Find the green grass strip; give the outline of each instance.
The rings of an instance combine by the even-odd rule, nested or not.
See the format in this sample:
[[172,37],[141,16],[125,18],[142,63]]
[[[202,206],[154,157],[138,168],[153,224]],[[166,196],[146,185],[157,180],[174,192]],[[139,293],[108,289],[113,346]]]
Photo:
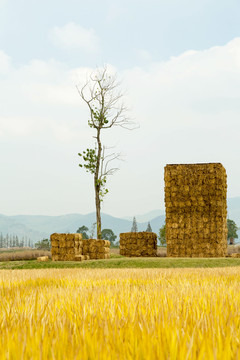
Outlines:
[[20,261],[16,261],[0,262],[0,269],[33,269],[56,268],[99,268],[97,269],[106,268],[208,268],[223,267],[240,266],[240,258],[165,258],[135,258],[117,257],[115,256],[107,260],[89,260],[80,262],[68,261],[64,261],[54,262],[50,261],[44,262],[37,262],[36,260]]

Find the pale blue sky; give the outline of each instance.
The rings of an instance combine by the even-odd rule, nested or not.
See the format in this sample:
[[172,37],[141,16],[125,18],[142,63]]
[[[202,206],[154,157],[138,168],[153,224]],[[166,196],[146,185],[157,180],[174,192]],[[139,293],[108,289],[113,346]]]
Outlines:
[[[86,1],[72,0],[5,0],[1,10],[0,19],[0,47],[13,58],[14,64],[22,64],[34,58],[39,58],[46,60],[53,58],[66,62],[70,66],[94,66],[102,61],[111,63],[120,68],[145,64],[149,61],[140,58],[139,51],[145,51],[149,53],[149,60],[158,62],[167,59],[171,56],[176,56],[190,49],[201,50],[218,45],[223,45],[240,34],[240,2],[236,0],[181,0],[124,0],[120,1],[112,0],[97,1],[93,0]],[[99,52],[94,54],[87,54],[80,50],[68,51],[54,47],[49,39],[49,34],[54,26],[61,27],[70,22],[74,22],[87,29],[93,29],[99,39],[100,47]]]
[[240,2],[236,0],[193,0],[103,1],[51,0],[0,0],[0,140],[1,192],[0,214],[45,214],[54,215],[78,212],[83,214],[94,211],[94,200],[91,176],[82,172],[78,165],[78,152],[93,144],[92,132],[87,127],[87,110],[80,100],[75,85],[85,78],[85,74],[96,66],[106,63],[117,72],[126,93],[126,102],[131,110],[131,115],[141,126],[135,132],[114,131],[104,135],[106,146],[116,146],[116,151],[125,154],[125,161],[119,165],[121,170],[109,181],[110,192],[103,205],[103,211],[116,216],[131,216],[164,207],[164,193],[163,170],[166,163],[222,162],[228,173],[228,197],[240,196],[239,138],[240,132]]

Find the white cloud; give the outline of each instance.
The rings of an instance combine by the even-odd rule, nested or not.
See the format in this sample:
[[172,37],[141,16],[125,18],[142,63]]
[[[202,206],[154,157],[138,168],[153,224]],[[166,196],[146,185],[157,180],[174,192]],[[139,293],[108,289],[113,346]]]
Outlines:
[[54,27],[51,32],[50,37],[55,45],[65,49],[82,50],[88,52],[94,52],[98,51],[99,45],[99,40],[95,33],[94,29],[90,28],[90,29],[85,28],[73,22],[71,22],[62,27]]
[[4,75],[4,74],[8,73],[9,69],[10,71],[11,64],[11,60],[9,56],[4,52],[0,50],[0,75]]
[[199,127],[207,129],[226,124],[226,117],[235,124],[236,120],[236,114],[240,114],[240,38],[236,38],[224,46],[211,48],[203,51],[189,51],[177,57],[173,57],[168,61],[153,64],[148,70],[137,68],[126,71],[124,75],[128,82],[128,89],[135,89],[131,93],[132,97],[133,107],[136,107],[142,122],[147,126],[161,122],[161,128],[192,127]]
[[0,7],[2,7],[6,4],[8,0],[0,0]]
[[[68,69],[65,65],[52,60],[46,62],[38,60],[34,60],[24,66],[16,67],[12,67],[11,71],[7,71],[9,67],[8,57],[4,54],[0,54],[0,65],[4,76],[0,76],[0,96],[1,100],[0,119],[0,138],[5,139],[20,137],[29,138],[43,135],[45,133],[52,136],[56,140],[61,142],[84,138],[84,132],[80,132],[80,114],[85,114],[85,110],[75,87],[78,81],[75,69]],[[88,69],[84,69],[85,75]]]
[[45,120],[40,118],[36,116],[33,118],[17,116],[10,116],[8,117],[0,117],[0,137],[4,138],[17,137],[24,137],[31,136],[35,133],[40,132],[43,127]]
[[152,57],[150,53],[151,52],[146,51],[148,50],[141,49],[139,50],[137,50],[137,54],[140,60],[144,61],[149,63],[150,62],[152,61]]
[[112,22],[113,22],[119,19],[126,14],[126,10],[127,6],[125,4],[125,7],[122,3],[110,2],[107,10],[106,17],[107,21]]
[[[122,170],[109,181],[111,194],[104,204],[104,211],[117,215],[133,215],[136,208],[143,212],[156,208],[163,207],[163,168],[166,163],[191,162],[205,162],[220,161],[226,166],[230,181],[228,189],[230,196],[240,196],[239,185],[240,169],[235,165],[239,162],[240,110],[240,39],[236,38],[224,46],[215,47],[201,51],[188,51],[165,62],[153,63],[148,69],[134,68],[123,71],[118,75],[123,78],[122,89],[127,88],[126,101],[133,110],[131,116],[140,123],[140,129],[130,132],[122,130],[106,131],[104,138],[107,146],[117,145],[116,151],[126,154],[126,161],[120,165]],[[39,161],[39,174],[45,174],[45,167],[48,166],[48,178],[56,177],[61,173],[63,187],[71,188],[73,198],[79,197],[86,207],[81,210],[76,206],[75,211],[86,212],[94,209],[89,202],[89,194],[85,190],[85,182],[78,193],[78,177],[74,174],[76,186],[72,188],[71,172],[78,165],[77,152],[94,142],[92,131],[87,127],[88,110],[77,94],[75,85],[85,81],[86,75],[93,69],[84,68],[68,69],[65,65],[53,60],[47,61],[34,60],[24,66],[14,68],[6,54],[0,53],[0,60],[4,75],[0,77],[0,135],[2,144],[19,141],[24,144],[37,144],[36,149],[47,149],[44,161]],[[55,174],[55,163],[49,161],[49,150],[56,159],[59,173]],[[26,174],[31,178],[31,168],[23,164]],[[76,169],[77,173],[81,182],[84,176]],[[52,199],[52,208],[48,211],[54,214],[54,200]],[[9,201],[10,192],[6,198],[6,209]],[[30,164],[32,157],[31,151],[28,156]],[[91,182],[90,176],[83,181]],[[21,158],[21,147],[17,153]],[[9,156],[6,150],[3,157]],[[124,188],[124,193],[118,190]],[[64,212],[71,212],[70,208]],[[68,200],[64,198],[62,203]]]
[[[224,127],[226,123],[226,117],[231,124],[237,127],[240,113],[240,38],[236,38],[224,46],[211,48],[203,51],[188,51],[167,61],[153,64],[146,70],[135,68],[124,71],[120,76],[124,79],[124,88],[127,88],[128,98],[136,119],[147,132],[151,134],[153,125],[158,129],[192,128],[213,129],[217,127]],[[54,60],[47,61],[34,60],[24,66],[16,68],[11,67],[10,59],[4,52],[0,52],[0,70],[5,76],[0,81],[0,96],[4,105],[0,112],[0,118],[36,118],[36,114],[40,118],[52,119],[57,125],[57,119],[61,119],[69,112],[87,112],[77,93],[75,85],[85,81],[87,73],[92,72],[91,68],[84,68],[68,69],[65,65]],[[110,70],[114,72],[115,68],[109,65]],[[70,125],[68,118],[65,123]]]

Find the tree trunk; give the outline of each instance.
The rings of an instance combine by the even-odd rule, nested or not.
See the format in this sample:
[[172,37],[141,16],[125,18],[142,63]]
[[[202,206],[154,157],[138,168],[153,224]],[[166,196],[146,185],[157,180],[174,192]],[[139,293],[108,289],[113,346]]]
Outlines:
[[99,194],[99,186],[95,186],[95,198],[96,210],[96,214],[97,230],[97,239],[101,239],[101,219],[100,208],[101,204]]
[[100,190],[101,186],[99,182],[99,172],[101,156],[102,151],[102,147],[100,139],[100,129],[98,129],[97,134],[97,144],[98,148],[97,155],[97,161],[95,174],[94,178],[95,186],[95,198],[96,212],[97,232],[97,239],[101,239],[101,212],[100,214],[101,207],[100,194]]

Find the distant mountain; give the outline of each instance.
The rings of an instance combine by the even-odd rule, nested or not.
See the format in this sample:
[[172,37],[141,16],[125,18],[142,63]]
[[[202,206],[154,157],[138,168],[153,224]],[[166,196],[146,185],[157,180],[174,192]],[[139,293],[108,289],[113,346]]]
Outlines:
[[34,230],[33,228],[29,227],[24,224],[20,222],[15,220],[13,217],[9,216],[0,215],[0,232],[4,235],[8,234],[11,235],[17,235],[20,240],[23,236],[24,237],[30,238],[33,242],[35,242],[42,238],[47,237],[47,233],[46,233],[42,231]]
[[[86,215],[76,214],[70,214],[58,216],[17,215],[13,216],[0,215],[0,232],[4,235],[8,234],[14,235],[18,235],[19,238],[24,237],[30,238],[34,242],[48,237],[55,232],[76,232],[79,227],[83,225],[87,226],[90,230],[95,220],[95,213],[91,213]],[[137,220],[138,230],[141,231],[145,231],[149,220],[153,231],[154,232],[158,233],[160,227],[164,224],[165,218],[164,211],[159,209],[140,215],[135,215]],[[122,218],[115,217],[102,213],[102,229],[107,228],[112,229],[118,237],[120,232],[127,232],[131,231],[132,223],[132,217]],[[237,226],[240,226],[240,197],[228,198],[228,217],[236,222]],[[240,231],[238,231],[239,237],[238,241],[240,241]]]
[[139,215],[133,215],[132,217],[125,217],[122,219],[131,220],[132,222],[134,216],[136,217],[137,222],[146,222],[150,221],[155,218],[161,216],[165,214],[165,211],[158,209],[151,211],[145,214]]
[[[91,213],[86,215],[76,214],[70,214],[58,216],[48,216],[26,215],[8,216],[0,215],[0,231],[3,235],[10,234],[18,235],[19,237],[24,236],[30,237],[33,242],[37,241],[50,236],[54,232],[64,233],[65,232],[76,232],[79,227],[83,225],[87,226],[90,230],[95,221],[95,213]],[[120,232],[126,232],[131,231],[132,221],[117,218],[103,213],[102,216],[102,229],[107,228],[112,229],[118,237]],[[162,215],[151,220],[151,226],[153,231],[157,233],[164,222],[164,216]],[[138,222],[138,231],[145,231],[147,227],[148,222]]]

